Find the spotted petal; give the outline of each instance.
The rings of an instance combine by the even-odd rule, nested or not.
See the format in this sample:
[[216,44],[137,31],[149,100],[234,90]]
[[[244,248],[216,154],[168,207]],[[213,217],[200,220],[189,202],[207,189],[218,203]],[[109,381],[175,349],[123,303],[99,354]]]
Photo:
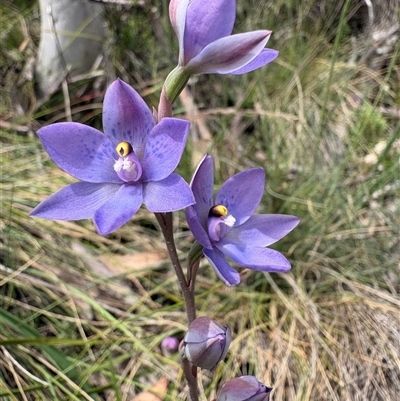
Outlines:
[[105,182],[112,183],[117,183],[121,181],[113,169],[115,155],[115,151],[111,142],[104,134],[97,130],[88,126],[79,123],[71,122],[65,123],[55,123],[42,128],[38,131],[38,135],[45,149],[56,164],[62,169],[76,178],[85,181],[95,183]]
[[191,205],[195,202],[192,192],[188,184],[177,174],[174,173],[160,181],[144,183],[144,203],[149,210],[153,212],[170,212],[182,209]]
[[240,276],[238,272],[233,268],[229,264],[226,259],[224,254],[218,249],[214,248],[213,250],[207,249],[203,250],[204,254],[207,258],[214,270],[220,279],[228,286],[233,286],[239,284],[240,280]]
[[129,142],[132,146],[137,156],[141,159],[147,138],[155,124],[150,110],[144,101],[134,89],[120,79],[116,79],[109,87],[106,92],[103,105],[103,126],[105,134],[109,136],[114,146],[123,141]]
[[94,219],[97,230],[102,235],[106,235],[116,230],[129,221],[133,215],[137,212],[143,202],[143,191],[141,183],[136,185],[122,185],[112,198],[110,199],[97,210],[94,215]]
[[224,182],[217,194],[215,203],[225,205],[228,209],[229,214],[233,216],[236,219],[235,226],[239,226],[249,219],[259,205],[264,191],[265,179],[265,174],[262,168],[253,168],[239,173],[233,176]]
[[163,118],[153,129],[149,135],[148,140],[145,146],[145,151],[142,162],[143,175],[142,176],[143,181],[158,181],[163,179],[170,175],[176,168],[181,158],[187,139],[190,125],[188,121],[174,118]]
[[115,184],[97,184],[82,182],[78,182],[66,186],[46,199],[33,209],[29,215],[52,220],[78,220],[90,218],[94,216],[95,211],[110,199],[112,199],[121,185]]

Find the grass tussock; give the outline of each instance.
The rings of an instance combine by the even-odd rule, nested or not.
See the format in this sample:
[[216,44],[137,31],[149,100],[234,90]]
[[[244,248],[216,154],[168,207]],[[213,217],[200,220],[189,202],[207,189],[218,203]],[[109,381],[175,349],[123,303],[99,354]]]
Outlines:
[[[388,52],[373,56],[365,3],[354,1],[329,2],[238,1],[237,32],[266,27],[275,31],[268,46],[281,50],[279,59],[268,67],[244,76],[202,76],[191,79],[176,108],[176,114],[192,121],[191,139],[179,169],[188,181],[199,158],[208,150],[216,159],[217,183],[244,168],[260,165],[267,171],[267,188],[260,213],[292,213],[302,218],[300,226],[275,246],[292,261],[293,269],[286,275],[271,275],[242,270],[242,283],[233,289],[223,286],[205,261],[201,266],[197,287],[198,311],[232,327],[234,339],[227,358],[213,373],[201,372],[202,400],[213,400],[220,384],[235,375],[252,374],[274,389],[272,401],[300,400],[394,401],[400,392],[399,253],[400,202],[399,197],[399,103],[399,43],[390,46]],[[165,377],[169,384],[161,390],[163,400],[185,400],[186,392],[177,355],[167,356],[160,351],[161,340],[170,334],[181,338],[186,328],[183,302],[165,254],[165,250],[154,217],[143,208],[130,223],[108,237],[98,236],[91,221],[55,222],[29,218],[31,208],[73,179],[53,165],[34,133],[39,126],[71,117],[101,129],[101,102],[107,82],[116,74],[137,87],[150,105],[156,105],[160,86],[177,58],[177,43],[168,22],[167,2],[121,7],[106,5],[109,33],[107,69],[95,79],[69,83],[69,107],[60,91],[39,107],[28,72],[38,44],[38,6],[36,1],[1,4],[2,37],[0,71],[3,82],[1,100],[0,317],[0,398],[6,400],[130,400]],[[184,260],[192,239],[181,214],[176,219],[178,245]]]

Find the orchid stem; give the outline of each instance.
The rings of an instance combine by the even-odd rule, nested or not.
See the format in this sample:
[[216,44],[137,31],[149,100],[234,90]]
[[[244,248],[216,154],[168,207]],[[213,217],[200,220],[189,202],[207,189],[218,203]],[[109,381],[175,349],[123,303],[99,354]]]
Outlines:
[[[173,219],[172,213],[154,213],[160,225],[163,236],[165,240],[168,253],[179,282],[185,301],[188,320],[188,326],[196,317],[196,311],[194,293],[194,284],[192,280],[189,281],[185,276],[177,252],[173,232]],[[198,387],[197,378],[192,371],[193,366],[191,365],[189,361],[182,359],[182,367],[189,386],[189,392],[191,401],[198,401]]]
[[[194,281],[196,276],[198,265],[196,269],[192,272],[189,265],[186,278],[179,259],[174,238],[173,221],[173,216],[171,212],[165,213],[154,213],[160,225],[170,259],[178,279],[179,284],[185,301],[186,310],[188,321],[188,327],[196,318],[196,310],[194,292]],[[167,87],[163,86],[156,118],[160,121],[163,117],[172,117],[172,104],[183,88],[186,85],[189,75],[183,79],[184,83],[176,77],[173,87],[175,90],[171,99],[167,94]],[[183,371],[189,387],[189,394],[191,401],[199,401],[199,396],[197,376],[197,368],[192,365],[187,359],[181,358],[181,363]],[[178,88],[176,87],[179,82],[182,87]]]
[[[178,256],[174,239],[173,220],[171,211],[166,213],[154,213],[161,227],[171,261],[177,276],[183,295],[185,301],[188,320],[188,326],[196,317],[196,311],[194,293],[194,279],[192,280],[190,268],[189,266],[186,279]],[[166,86],[164,85],[160,98],[158,110],[158,120],[160,120],[164,117],[172,117],[172,103],[174,102],[169,100],[167,95]],[[182,71],[177,76],[185,75]],[[195,279],[196,272],[195,271],[194,277]],[[187,80],[185,82],[186,85]]]
[[199,401],[198,391],[197,372],[197,368],[192,365],[189,361],[185,359],[181,359],[182,367],[187,381],[189,386],[189,391],[190,399],[193,401]]
[[161,227],[162,233],[164,237],[169,256],[178,279],[178,281],[182,291],[186,306],[186,310],[189,324],[196,318],[196,311],[193,285],[186,279],[178,256],[174,239],[172,213],[168,212],[169,213],[154,213]]

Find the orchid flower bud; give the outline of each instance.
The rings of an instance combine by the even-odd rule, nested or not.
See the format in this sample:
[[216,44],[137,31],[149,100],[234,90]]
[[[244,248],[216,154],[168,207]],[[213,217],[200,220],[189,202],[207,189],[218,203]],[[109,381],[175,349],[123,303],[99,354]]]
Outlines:
[[223,385],[219,396],[216,401],[269,401],[270,394],[273,388],[267,387],[260,382],[253,376],[242,376],[240,377],[231,379]]
[[178,351],[179,345],[179,340],[175,337],[167,337],[163,339],[161,343],[161,350],[162,350],[164,354],[169,355]]
[[191,323],[182,343],[181,353],[182,357],[187,359],[195,366],[205,369],[211,370],[226,356],[231,340],[231,330],[226,326],[222,326],[207,317],[199,317]]

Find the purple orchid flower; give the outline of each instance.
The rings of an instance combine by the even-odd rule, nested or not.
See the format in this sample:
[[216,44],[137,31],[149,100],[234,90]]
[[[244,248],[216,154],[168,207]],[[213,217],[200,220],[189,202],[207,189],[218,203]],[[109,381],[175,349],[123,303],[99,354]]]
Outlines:
[[269,401],[270,395],[272,388],[266,386],[260,382],[253,376],[242,376],[240,377],[231,379],[223,385],[219,396],[217,401]]
[[205,74],[210,73],[229,74],[242,74],[252,71],[265,65],[274,60],[280,54],[276,50],[264,48],[272,31],[261,30],[232,35],[236,14],[236,0],[170,0],[169,12],[171,23],[179,41],[179,66],[184,68],[192,74]]
[[89,126],[72,122],[52,124],[39,130],[38,135],[50,156],[59,167],[81,181],[68,185],[45,200],[32,211],[30,215],[53,220],[76,220],[93,218],[98,232],[103,235],[111,233],[127,222],[138,210],[143,202],[151,212],[169,212],[184,208],[194,203],[193,195],[187,183],[178,175],[173,173],[179,162],[185,146],[190,124],[184,120],[173,118],[164,118],[156,126],[151,112],[144,101],[135,90],[121,80],[117,80],[106,90],[103,112],[103,125],[105,134]]
[[186,217],[190,228],[197,241],[204,247],[203,252],[220,279],[229,287],[240,283],[240,274],[230,266],[226,259],[226,255],[240,266],[255,270],[269,272],[287,272],[291,267],[289,261],[279,252],[265,247],[274,243],[290,232],[300,222],[299,218],[290,215],[270,214],[253,215],[261,200],[264,191],[265,181],[265,175],[262,168],[254,168],[238,173],[226,181],[220,188],[214,201],[213,191],[214,187],[214,169],[213,160],[210,155],[206,155],[200,163],[192,179],[191,186],[196,203],[186,209]]

